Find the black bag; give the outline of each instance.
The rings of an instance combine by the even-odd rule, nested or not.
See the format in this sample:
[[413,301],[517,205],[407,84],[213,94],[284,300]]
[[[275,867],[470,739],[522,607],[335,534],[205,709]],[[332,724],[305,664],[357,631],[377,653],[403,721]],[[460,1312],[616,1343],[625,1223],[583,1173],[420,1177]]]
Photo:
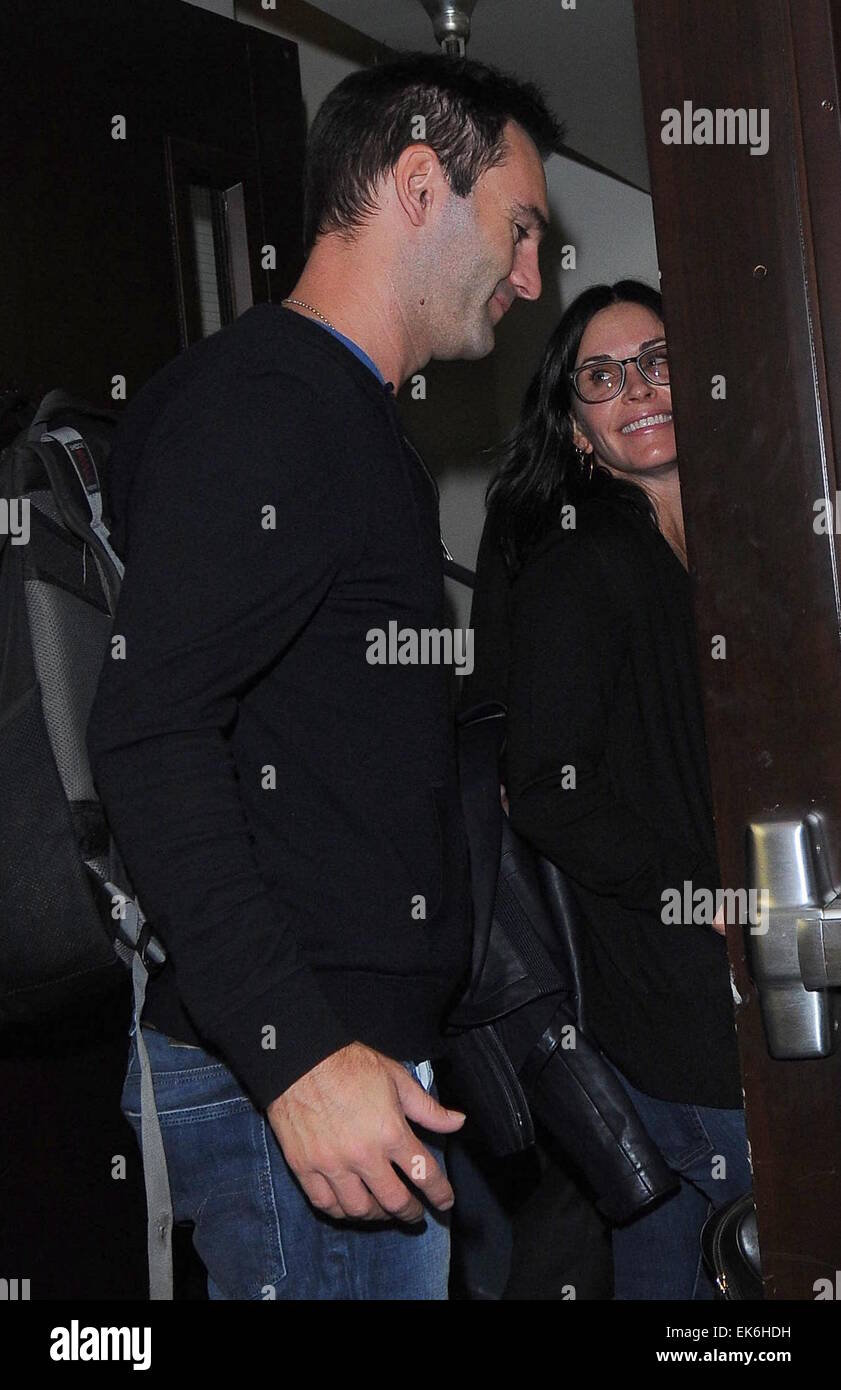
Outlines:
[[440,1070],[442,1093],[466,1110],[490,1153],[503,1158],[534,1143],[533,1112],[592,1192],[599,1211],[614,1222],[627,1221],[680,1185],[648,1134],[619,1078],[585,1032],[577,965],[578,906],[564,875],[517,836],[499,804],[499,761],[507,712],[501,704],[484,704],[460,715],[458,735],[461,794],[470,854],[474,910],[473,958],[469,986],[448,1020],[453,1034]]
[[[100,483],[117,417],[53,390],[43,399],[31,422],[0,454],[0,655],[0,1026],[33,1024],[101,1000],[121,986],[139,935],[151,963],[164,959],[158,943],[154,945],[119,858],[92,781],[85,743],[86,727],[103,659],[106,655],[123,568],[109,542]],[[7,404],[6,419],[19,424],[23,403],[17,397]]]
[[718,1299],[756,1301],[763,1300],[763,1285],[758,1238],[756,1210],[753,1192],[749,1192],[712,1214],[703,1225],[701,1236],[702,1255],[707,1272],[716,1286]]

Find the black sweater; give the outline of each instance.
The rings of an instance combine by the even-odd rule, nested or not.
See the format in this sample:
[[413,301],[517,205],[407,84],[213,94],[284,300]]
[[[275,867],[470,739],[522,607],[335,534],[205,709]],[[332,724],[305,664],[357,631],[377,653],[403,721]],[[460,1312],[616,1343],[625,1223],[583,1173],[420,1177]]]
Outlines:
[[348,348],[309,319],[263,304],[173,361],[137,394],[121,423],[109,465],[108,492],[115,546],[127,565],[113,632],[125,639],[125,659],[105,659],[87,739],[95,780],[139,900],[169,950],[170,962],[148,988],[146,1019],[184,1042],[200,1042],[227,1061],[262,1107],[332,1051],[356,1039],[401,1060],[436,1055],[443,1012],[469,962],[469,907],[465,841],[459,812],[444,667],[369,664],[367,632],[376,627],[441,628],[443,588],[436,488],[404,444],[392,394]]
[[507,774],[512,824],[571,878],[587,920],[582,983],[588,1028],[610,1059],[643,1091],[663,1099],[715,1106],[742,1105],[726,945],[710,927],[692,922],[669,926],[661,919],[664,889],[718,889],[719,881],[688,576],[661,533],[622,502],[595,500],[578,507],[576,530],[555,530],[542,541],[509,590],[495,538],[485,529],[473,616],[477,663],[469,698],[506,698],[509,704]]

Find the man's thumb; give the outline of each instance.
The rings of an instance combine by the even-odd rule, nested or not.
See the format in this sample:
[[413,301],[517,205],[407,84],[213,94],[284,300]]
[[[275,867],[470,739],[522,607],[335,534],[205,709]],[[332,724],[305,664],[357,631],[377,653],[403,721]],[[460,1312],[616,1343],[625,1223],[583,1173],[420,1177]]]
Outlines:
[[463,1126],[466,1116],[462,1111],[446,1109],[400,1066],[401,1076],[394,1075],[403,1110],[406,1118],[433,1132],[448,1133],[455,1132]]

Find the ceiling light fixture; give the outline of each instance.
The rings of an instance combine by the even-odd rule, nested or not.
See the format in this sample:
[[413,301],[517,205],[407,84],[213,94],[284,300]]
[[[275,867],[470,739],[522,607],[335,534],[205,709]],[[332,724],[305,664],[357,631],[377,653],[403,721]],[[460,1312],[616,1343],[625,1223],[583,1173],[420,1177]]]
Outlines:
[[459,3],[449,3],[449,0],[420,0],[424,8],[432,21],[435,39],[445,54],[452,57],[464,57],[470,35],[471,19],[477,0],[459,0]]

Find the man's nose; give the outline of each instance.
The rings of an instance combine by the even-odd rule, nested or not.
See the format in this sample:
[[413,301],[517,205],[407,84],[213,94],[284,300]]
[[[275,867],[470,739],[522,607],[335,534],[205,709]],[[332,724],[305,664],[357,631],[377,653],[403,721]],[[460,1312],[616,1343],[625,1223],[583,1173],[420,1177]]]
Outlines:
[[509,277],[511,283],[519,297],[534,300],[539,299],[542,289],[542,284],[538,256],[537,246],[528,247],[524,245],[521,254],[516,257],[514,266]]

